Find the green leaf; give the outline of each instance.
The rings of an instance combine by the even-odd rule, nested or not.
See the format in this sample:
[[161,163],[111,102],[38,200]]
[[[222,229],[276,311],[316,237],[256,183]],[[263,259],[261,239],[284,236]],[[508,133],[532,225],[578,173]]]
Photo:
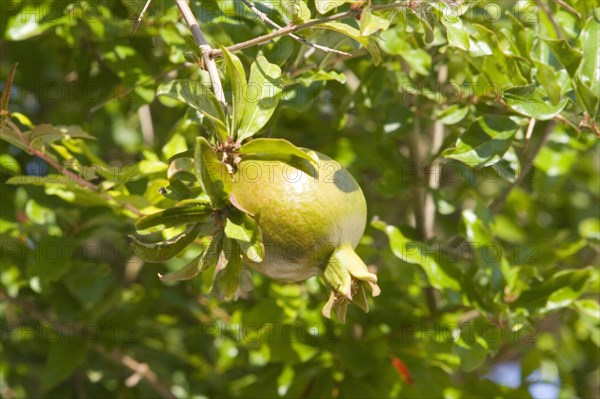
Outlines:
[[221,46],[226,65],[227,77],[231,85],[233,104],[233,120],[234,124],[233,129],[234,132],[238,130],[242,124],[246,105],[248,102],[247,96],[248,96],[246,77],[243,65],[237,56],[229,52],[225,47]]
[[216,265],[217,265],[223,245],[223,238],[224,236],[222,230],[215,233],[206,249],[201,254],[188,263],[185,267],[175,272],[165,275],[159,275],[160,281],[168,282],[186,280],[188,280]]
[[239,290],[238,290],[242,268],[242,259],[239,245],[236,241],[225,237],[223,241],[223,249],[216,267],[215,274],[211,291],[215,296],[221,300],[236,300],[239,296]]
[[553,68],[543,63],[539,62],[534,62],[537,69],[536,75],[536,79],[540,82],[545,89],[549,99],[553,105],[557,105],[559,103],[561,95],[561,88],[558,82],[558,78]]
[[509,88],[504,91],[502,96],[508,105],[517,112],[530,117],[540,120],[546,120],[554,118],[557,115],[565,108],[569,101],[567,98],[555,105],[549,104],[543,100],[539,89],[535,84],[524,86],[516,86]]
[[209,142],[203,137],[197,137],[195,151],[195,165],[196,175],[203,189],[208,195],[214,208],[219,210],[226,203],[230,189],[230,178],[226,166],[218,159],[216,154]]
[[43,123],[34,127],[29,136],[29,143],[34,147],[39,149],[46,145],[51,143],[51,142],[63,139],[81,138],[88,139],[94,139],[94,137],[86,133],[78,126],[53,126],[48,123]]
[[242,212],[231,212],[226,219],[224,230],[225,235],[231,239],[237,240],[247,258],[255,262],[261,262],[264,258],[264,246],[262,243],[262,234],[260,229],[256,222],[248,215]]
[[411,240],[404,236],[397,227],[388,225],[384,221],[376,220],[371,223],[373,227],[383,232],[387,235],[390,242],[390,247],[395,256],[407,263],[419,265],[423,268],[430,284],[435,288],[441,290],[449,289],[457,291],[461,289],[459,282],[454,275],[448,274],[438,263],[433,256],[428,255],[429,251],[423,243]]
[[63,336],[59,335],[59,339],[51,343],[47,358],[45,367],[41,377],[42,381],[42,389],[47,392],[70,376],[74,371],[78,369],[86,357],[87,349],[87,341],[82,337],[75,336],[71,337]]
[[568,43],[568,42],[562,39],[555,39],[541,38],[550,48],[552,52],[559,62],[564,66],[571,77],[574,77],[582,59],[582,54],[580,50],[572,48]]
[[292,0],[280,0],[280,7],[285,18],[295,24],[300,24],[307,21],[311,19],[311,12],[307,5],[306,5],[304,1]]
[[575,307],[582,313],[594,319],[598,322],[600,321],[600,304],[596,300],[590,299],[582,299],[575,302]]
[[130,236],[133,240],[131,244],[134,251],[139,258],[145,261],[157,263],[167,260],[173,257],[194,241],[200,230],[201,224],[195,224],[189,226],[184,232],[168,240],[155,243],[143,243],[133,236]]
[[410,42],[404,37],[398,34],[398,32],[392,29],[388,29],[379,35],[378,42],[382,49],[387,53],[393,55],[400,55],[405,62],[417,73],[424,76],[429,76],[432,61],[430,53],[419,47],[412,47]]
[[583,108],[587,111],[590,116],[595,117],[598,111],[599,97],[598,93],[593,91],[581,81],[579,77],[577,76],[572,78],[573,86],[574,84],[575,93],[578,103],[583,105]]
[[364,36],[368,36],[380,30],[386,30],[390,24],[390,20],[379,16],[372,13],[370,8],[368,7],[363,10],[361,15],[360,24],[360,33]]
[[350,1],[348,0],[315,0],[315,7],[318,13],[323,14],[325,14],[346,3]]
[[594,93],[600,93],[600,22],[594,16],[590,16],[586,22],[579,39],[583,46],[583,56],[579,72],[581,81]]
[[439,121],[445,125],[451,125],[455,124],[459,122],[465,118],[469,112],[469,107],[456,104],[440,111],[436,116]]
[[161,151],[165,158],[169,160],[174,157],[175,157],[179,154],[183,153],[188,150],[185,137],[181,133],[176,133],[165,143]]
[[221,137],[224,141],[227,136],[226,118],[221,105],[209,87],[197,81],[185,80],[174,80],[158,86],[157,93],[158,96],[166,96],[177,100],[199,111],[214,124]]
[[344,84],[347,80],[346,76],[343,72],[329,71],[319,70],[315,73],[311,72],[305,76],[298,79],[305,86],[310,86],[313,82],[334,80]]
[[270,119],[279,101],[280,96],[283,89],[283,83],[281,79],[281,69],[277,65],[269,63],[265,57],[259,56],[251,66],[250,77],[245,95],[245,113],[236,135],[238,143],[258,132]]
[[460,18],[451,8],[441,2],[439,3],[432,3],[432,5],[437,11],[438,18],[446,28],[447,34],[447,39],[450,45],[465,51],[468,51],[470,47],[469,35]]
[[583,220],[579,222],[578,227],[578,231],[580,236],[585,239],[596,243],[600,242],[600,219],[590,217]]
[[0,128],[0,139],[1,139],[29,153],[30,153],[28,148],[27,143],[23,142],[23,139],[19,136],[17,132],[10,127],[6,125]]
[[381,55],[378,47],[376,43],[373,39],[361,35],[360,31],[346,24],[338,22],[328,22],[323,24],[320,24],[314,27],[316,29],[327,29],[335,31],[343,34],[352,38],[357,41],[361,44],[368,50],[372,57],[374,65],[378,65],[381,61]]
[[189,280],[197,276],[200,272],[199,267],[199,263],[203,255],[204,254],[200,254],[192,260],[185,266],[179,270],[165,275],[159,273],[158,275],[161,281],[165,282],[169,282]]
[[502,270],[506,265],[506,261],[502,255],[503,251],[502,247],[495,241],[491,233],[482,220],[476,213],[471,210],[465,210],[461,216],[465,225],[467,238],[474,247],[474,253],[478,268],[478,285],[482,286],[489,287],[494,295],[501,297],[506,282]]
[[176,179],[190,181],[196,181],[195,172],[195,164],[193,158],[185,157],[177,158],[170,162],[167,172],[167,177],[169,180]]
[[[47,11],[42,7],[35,9],[24,7],[22,12],[16,15],[8,21],[5,33],[5,39],[15,41],[25,40],[42,34],[48,30],[56,26],[63,25],[67,26],[76,23],[72,17],[64,16],[59,17],[55,16],[46,22],[42,22],[41,16]],[[8,14],[5,14],[3,18],[8,18]],[[7,8],[3,13],[6,12],[11,8]]]
[[591,280],[592,276],[592,272],[591,268],[585,268],[583,269],[573,269],[563,270],[556,273],[542,282],[531,286],[532,288],[523,292],[511,305],[515,308],[528,308],[532,310],[538,309],[543,312],[549,311],[568,306],[581,295]]
[[488,115],[486,116],[477,118],[459,138],[456,142],[455,147],[447,149],[442,153],[444,157],[458,160],[472,167],[489,166],[499,161],[510,146],[512,139],[519,127],[516,123],[506,117]]
[[194,206],[176,207],[168,209],[143,217],[136,222],[135,226],[137,230],[144,230],[155,227],[160,227],[163,229],[185,224],[194,223],[202,223],[212,212],[212,210],[208,204],[201,206]]
[[310,155],[286,140],[280,139],[258,138],[247,143],[240,147],[239,152],[242,160],[263,160],[280,161],[291,165],[311,176],[316,176],[316,171],[315,166],[318,167],[318,163]]

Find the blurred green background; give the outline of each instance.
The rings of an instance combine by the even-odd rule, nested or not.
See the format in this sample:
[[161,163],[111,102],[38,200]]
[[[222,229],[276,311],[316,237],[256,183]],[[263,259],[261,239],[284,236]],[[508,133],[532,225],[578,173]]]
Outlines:
[[[72,177],[56,178],[56,169],[21,145],[4,123],[0,138],[1,194],[0,204],[2,353],[0,367],[0,395],[4,398],[304,397],[411,398],[595,398],[600,390],[599,345],[600,162],[598,140],[599,37],[600,12],[595,1],[533,2],[409,2],[388,11],[376,7],[390,2],[354,3],[342,1],[262,1],[259,7],[282,26],[361,7],[342,22],[381,47],[380,64],[350,36],[316,27],[299,32],[310,41],[354,53],[350,59],[308,48],[287,36],[236,52],[247,69],[260,54],[282,67],[285,88],[279,107],[263,133],[330,155],[351,171],[364,191],[372,221],[357,251],[378,273],[382,295],[371,300],[370,314],[351,306],[345,325],[321,317],[328,292],[316,278],[299,284],[280,284],[254,273],[254,291],[236,302],[224,303],[209,295],[212,272],[182,283],[162,283],[156,274],[177,270],[199,254],[200,245],[191,245],[176,258],[156,265],[137,260],[129,245],[138,211],[169,207],[158,189],[167,185],[167,158],[192,146],[195,138],[210,131],[198,114],[175,101],[154,95],[159,85],[175,78],[207,81],[198,64],[198,53],[173,1],[154,0],[136,33],[129,38],[144,1],[8,1],[0,3],[1,80],[7,79],[11,65],[18,62],[8,108],[21,131],[67,125],[70,136],[41,136],[36,148],[101,189],[94,193]],[[213,47],[232,45],[271,31],[237,1],[191,1],[191,7]]]

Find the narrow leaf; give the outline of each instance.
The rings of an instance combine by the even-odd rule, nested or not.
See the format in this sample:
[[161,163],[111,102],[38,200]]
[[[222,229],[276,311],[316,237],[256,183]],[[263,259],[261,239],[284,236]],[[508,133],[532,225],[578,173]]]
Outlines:
[[187,280],[191,279],[200,273],[198,265],[203,255],[203,253],[192,260],[185,266],[181,269],[175,272],[170,273],[166,275],[158,275],[162,282],[169,282]]
[[250,77],[247,88],[246,95],[245,114],[237,132],[237,141],[240,142],[258,132],[270,119],[278,103],[283,87],[283,83],[281,79],[281,69],[277,65],[269,63],[265,57],[261,56],[251,65]]
[[250,216],[242,212],[232,212],[227,218],[225,223],[224,232],[228,238],[236,240],[239,244],[247,257],[254,262],[261,262],[264,257],[264,247],[262,243],[262,234],[258,225]]
[[198,137],[196,141],[195,154],[195,165],[196,175],[203,189],[208,195],[214,208],[219,210],[225,204],[230,190],[230,179],[225,165],[219,161],[215,152],[209,142],[203,137]]
[[580,76],[581,80],[592,92],[597,94],[600,93],[600,22],[594,16],[590,16],[586,23],[584,28],[580,36],[580,41],[583,47],[583,57],[580,69]]
[[237,300],[240,292],[238,290],[242,268],[242,261],[241,252],[238,243],[234,240],[224,238],[223,245],[223,250],[220,255],[220,258],[215,270],[215,275],[213,281],[213,286],[211,291],[215,296],[221,300]]
[[187,228],[185,232],[176,236],[169,240],[151,244],[142,242],[138,240],[134,236],[130,236],[133,240],[131,244],[134,251],[138,257],[145,261],[152,262],[161,262],[173,257],[194,241],[200,230],[201,224],[196,224]]
[[314,167],[319,165],[310,155],[286,140],[282,139],[277,139],[259,138],[248,142],[239,149],[239,153],[243,160],[263,160],[280,161],[291,165],[303,171],[311,176],[315,176],[317,171]]
[[187,207],[175,207],[143,217],[136,222],[135,226],[137,230],[145,230],[153,227],[162,226],[162,228],[168,228],[184,224],[195,223],[202,223],[211,214],[212,210],[207,206],[189,206]]
[[219,260],[223,247],[224,238],[225,238],[223,231],[216,231],[207,249],[203,252],[202,257],[198,265],[198,267],[200,272],[207,270],[212,267],[216,266]]
[[552,52],[559,62],[564,66],[571,77],[575,76],[577,70],[582,59],[582,53],[577,49],[572,48],[568,43],[568,42],[562,39],[555,39],[541,38],[550,48]]
[[241,126],[245,111],[245,107],[247,103],[247,88],[246,77],[243,65],[237,56],[229,52],[226,48],[221,46],[226,65],[227,76],[230,83],[231,84],[233,109],[234,133]]

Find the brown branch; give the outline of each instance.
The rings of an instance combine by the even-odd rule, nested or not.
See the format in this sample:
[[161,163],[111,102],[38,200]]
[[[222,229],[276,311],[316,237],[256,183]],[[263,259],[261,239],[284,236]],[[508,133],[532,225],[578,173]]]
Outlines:
[[[334,49],[324,46],[309,42],[308,40],[293,33],[290,33],[289,36],[301,43],[313,48],[329,53],[333,53],[346,56],[351,56],[350,53]],[[240,0],[264,23],[270,25],[277,29],[282,29],[282,27],[272,20],[264,13],[259,10],[251,3],[247,0]]]
[[[61,165],[47,154],[33,147],[16,124],[7,118],[6,123],[20,138],[25,146],[27,147],[27,151],[32,154],[43,160],[59,172],[81,186],[100,195],[102,197],[109,202],[116,200],[112,196],[105,192],[101,192],[98,186],[86,180],[82,177],[66,168]],[[119,204],[126,209],[138,215],[142,215],[142,212],[129,203]]]
[[189,6],[185,0],[175,0],[193,36],[196,43],[200,48],[204,65],[209,75],[215,96],[225,109],[227,105],[215,60],[213,58],[213,50],[206,39],[201,30],[198,23]]
[[[347,18],[359,16],[358,15],[363,11],[359,9],[350,9],[350,10],[331,15],[323,18],[313,20],[297,25],[290,25],[279,29],[273,32],[227,47],[228,51],[232,52],[268,42],[278,37],[286,35],[322,24]],[[388,4],[372,6],[371,11],[380,11],[391,10],[403,7],[407,7],[410,5],[405,2],[396,2]],[[213,49],[210,54],[214,57],[219,57],[223,55],[221,50]]]
[[109,352],[98,346],[94,346],[93,349],[99,354],[117,364],[123,365],[134,373],[126,379],[126,385],[129,387],[133,387],[142,379],[146,381],[162,398],[169,399],[176,399],[175,395],[173,395],[166,385],[162,383],[155,372],[151,369],[147,363],[140,362],[128,355],[123,354],[119,351]]
[[147,0],[135,24],[131,34],[130,36],[130,40],[132,38],[139,26],[146,12],[150,5],[152,0]]
[[580,13],[571,6],[564,1],[562,0],[557,0],[557,4],[558,4],[566,10],[571,13],[579,19],[583,18],[582,17]]

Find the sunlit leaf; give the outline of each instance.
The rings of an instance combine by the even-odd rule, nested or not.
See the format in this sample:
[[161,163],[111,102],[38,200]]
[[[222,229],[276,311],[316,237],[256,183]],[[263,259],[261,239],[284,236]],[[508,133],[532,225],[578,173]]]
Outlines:
[[459,138],[456,142],[455,147],[447,149],[443,153],[444,157],[458,160],[472,167],[489,166],[499,161],[510,146],[512,139],[518,129],[518,125],[508,118],[504,117],[488,115],[488,116],[477,118],[463,134]]
[[216,154],[209,142],[203,137],[196,138],[195,157],[195,165],[196,175],[203,189],[208,195],[214,208],[219,209],[225,204],[230,190],[230,179],[225,165],[218,159]]
[[141,259],[148,262],[161,262],[169,259],[173,257],[194,241],[200,230],[200,224],[195,224],[190,226],[182,233],[168,240],[155,243],[143,243],[133,236],[129,236],[132,238],[132,247],[137,256]]
[[199,111],[213,123],[223,139],[227,137],[226,117],[221,105],[209,87],[197,81],[185,80],[174,80],[158,86],[157,93],[158,96],[164,95],[177,100]]
[[277,65],[269,63],[264,57],[260,56],[251,66],[250,76],[244,100],[245,104],[245,113],[236,134],[237,141],[240,142],[253,135],[266,125],[276,108],[283,88],[283,84],[281,78],[281,69]]

